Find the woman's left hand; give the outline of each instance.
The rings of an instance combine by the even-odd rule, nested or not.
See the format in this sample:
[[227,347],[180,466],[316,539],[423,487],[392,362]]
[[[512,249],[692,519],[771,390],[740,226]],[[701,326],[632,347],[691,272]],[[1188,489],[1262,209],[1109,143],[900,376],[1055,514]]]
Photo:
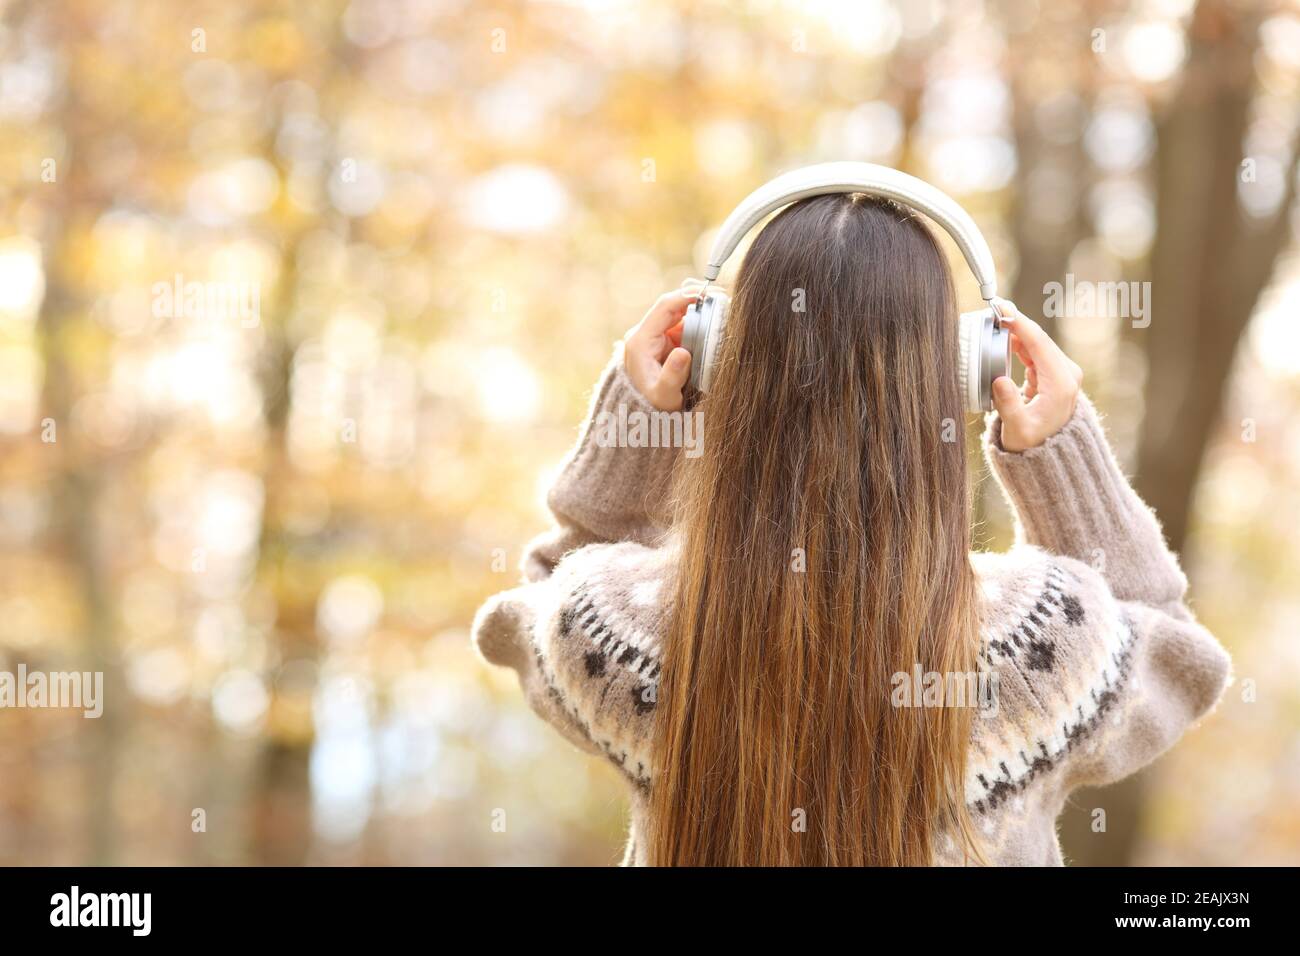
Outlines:
[[624,338],[624,366],[626,374],[638,392],[660,411],[678,411],[684,404],[683,389],[689,377],[691,358],[690,353],[680,346],[682,321],[689,306],[699,295],[699,286],[692,285],[661,295],[639,323],[627,332]]
[[1083,372],[1079,365],[1070,359],[1037,323],[1022,314],[1008,303],[1001,303],[1002,324],[1010,330],[1012,348],[1027,368],[1024,388],[1018,390],[1009,376],[1001,376],[992,383],[993,402],[1001,421],[1001,446],[1007,452],[1021,452],[1041,445],[1065,426],[1073,416],[1083,379]]

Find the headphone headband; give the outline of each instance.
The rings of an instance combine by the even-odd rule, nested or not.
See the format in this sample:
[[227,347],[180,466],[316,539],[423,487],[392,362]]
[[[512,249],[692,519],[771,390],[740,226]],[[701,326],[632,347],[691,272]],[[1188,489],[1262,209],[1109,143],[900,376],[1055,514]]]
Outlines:
[[769,213],[798,200],[817,195],[859,192],[892,200],[923,213],[938,224],[954,239],[978,282],[982,299],[990,302],[997,294],[997,278],[992,256],[987,243],[973,220],[957,202],[937,188],[917,178],[888,167],[861,162],[841,161],[808,166],[785,173],[758,188],[742,201],[724,222],[713,245],[704,277],[710,281],[716,279],[723,265],[746,234]]

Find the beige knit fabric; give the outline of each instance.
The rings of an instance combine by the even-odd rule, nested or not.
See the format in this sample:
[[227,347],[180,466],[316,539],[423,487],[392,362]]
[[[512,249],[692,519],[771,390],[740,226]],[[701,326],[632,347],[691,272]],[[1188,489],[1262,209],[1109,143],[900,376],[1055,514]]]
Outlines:
[[[980,667],[997,681],[997,710],[976,716],[968,756],[967,797],[989,861],[999,865],[1061,865],[1055,822],[1073,789],[1116,781],[1154,760],[1215,705],[1229,677],[1229,657],[1213,636],[1197,623],[1184,602],[1186,581],[1157,524],[1119,470],[1090,401],[1082,395],[1067,427],[1038,448],[1014,455],[1000,449],[1000,419],[989,416],[984,453],[1017,518],[1016,544],[1009,552],[971,555],[982,590]],[[528,545],[523,562],[526,584],[490,598],[474,620],[474,640],[486,661],[515,669],[529,705],[576,746],[611,760],[631,786],[631,826],[624,863],[645,863],[637,844],[655,771],[650,739],[666,609],[673,598],[674,540],[667,501],[677,449],[601,446],[597,415],[654,411],[623,374],[620,346],[600,379],[587,423],[547,497],[557,525]],[[936,863],[961,862],[949,846]]]

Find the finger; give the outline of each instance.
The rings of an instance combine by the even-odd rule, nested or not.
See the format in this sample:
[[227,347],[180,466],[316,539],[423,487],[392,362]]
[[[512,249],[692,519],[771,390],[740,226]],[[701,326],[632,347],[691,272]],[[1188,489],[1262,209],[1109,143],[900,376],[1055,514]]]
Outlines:
[[1058,372],[1068,369],[1072,363],[1060,347],[1041,325],[1012,306],[1011,314],[1004,316],[1003,323],[1013,332],[1013,339],[1018,339],[1028,356],[1031,363],[1037,365],[1045,364]]
[[672,351],[663,365],[659,378],[658,384],[672,391],[680,391],[685,385],[689,376],[691,365],[691,354],[686,350],[679,347]]
[[655,393],[656,404],[661,408],[673,407],[680,403],[682,391],[689,377],[691,362],[691,356],[686,350],[679,347],[673,349],[662,366],[658,378],[652,388]]
[[1010,335],[1010,340],[1013,352],[1027,369],[1033,368],[1033,359],[1021,340],[1014,333]]
[[995,409],[1005,423],[1016,425],[1022,422],[1027,415],[1023,398],[1012,380],[1006,376],[999,376],[992,384],[992,397]]
[[1038,379],[1037,370],[1033,363],[1032,357],[1024,346],[1013,333],[1010,338],[1013,352],[1025,367],[1025,376],[1022,394],[1024,400],[1027,404],[1034,399],[1038,392]]
[[1003,321],[1020,341],[1029,355],[1029,359],[1039,372],[1039,381],[1063,381],[1073,377],[1070,369],[1071,361],[1038,323],[1026,316],[1018,313],[1014,315],[1005,317]]
[[1036,354],[1044,350],[1051,341],[1047,334],[1037,322],[1018,312],[1013,311],[1003,315],[1001,323],[1015,334],[1032,354]]
[[698,298],[698,290],[690,289],[679,289],[661,295],[644,317],[641,324],[641,331],[648,336],[662,335],[670,328],[682,320],[690,304]]

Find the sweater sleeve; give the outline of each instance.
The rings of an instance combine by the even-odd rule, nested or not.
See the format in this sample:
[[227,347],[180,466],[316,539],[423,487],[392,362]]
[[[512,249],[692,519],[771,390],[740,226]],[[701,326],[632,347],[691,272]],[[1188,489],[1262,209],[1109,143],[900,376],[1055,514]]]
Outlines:
[[992,415],[985,437],[986,456],[1017,518],[1017,541],[1070,560],[1078,579],[1095,579],[1111,612],[1097,613],[1092,621],[1066,632],[1093,648],[1061,648],[1061,657],[1091,658],[1099,664],[1101,677],[1075,705],[1076,717],[1087,716],[1086,727],[1067,721],[1061,728],[1067,737],[1087,731],[1087,746],[1070,747],[1069,787],[1114,782],[1138,770],[1172,746],[1193,723],[1216,705],[1229,678],[1230,658],[1217,640],[1197,622],[1185,602],[1187,582],[1175,556],[1167,548],[1155,515],[1136,494],[1118,467],[1092,403],[1081,393],[1073,417],[1061,431],[1036,448],[1014,454],[1001,449],[1001,420]]
[[639,789],[649,785],[652,763],[650,741],[658,685],[663,626],[662,600],[669,591],[670,570],[674,565],[672,547],[649,548],[633,542],[588,545],[564,555],[549,576],[491,597],[478,612],[472,629],[475,643],[485,661],[515,670],[529,706],[574,744],[590,753],[604,755]]
[[601,374],[576,444],[566,457],[547,494],[547,504],[554,518],[554,526],[531,541],[524,553],[523,568],[527,580],[538,581],[549,575],[562,555],[586,545],[627,541],[652,545],[670,523],[671,509],[669,498],[672,471],[683,444],[694,448],[704,437],[694,426],[699,418],[689,412],[669,413],[659,412],[639,393],[624,371],[621,341]]
[[1016,540],[1041,547],[1049,552],[1081,560],[1100,572],[1116,599],[1138,601],[1182,615],[1187,582],[1175,556],[1167,549],[1156,516],[1135,493],[1119,468],[1090,399],[1080,393],[1073,416],[1063,429],[1040,446],[1018,453],[1006,452],[1001,445],[1001,418],[991,415],[985,438],[986,456],[1017,518]]
[[657,685],[662,624],[661,599],[672,560],[665,543],[671,510],[668,499],[672,469],[682,443],[688,455],[696,444],[674,441],[673,422],[679,421],[680,436],[698,442],[703,435],[685,432],[685,418],[659,412],[639,394],[624,373],[620,343],[600,379],[586,420],[546,497],[556,525],[527,546],[524,560],[525,584],[491,597],[476,614],[472,636],[481,655],[490,663],[515,670],[528,705],[580,749],[607,757],[636,788],[648,786],[651,762],[649,739]]

